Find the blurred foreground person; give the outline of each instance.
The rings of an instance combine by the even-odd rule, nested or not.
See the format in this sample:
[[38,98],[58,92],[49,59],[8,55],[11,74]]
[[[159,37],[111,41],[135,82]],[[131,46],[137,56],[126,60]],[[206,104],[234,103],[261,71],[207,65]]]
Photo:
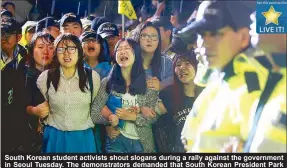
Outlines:
[[[248,135],[247,140],[239,142],[239,144],[244,144],[243,152],[262,153],[268,153],[272,152],[279,153],[279,152],[286,153],[286,128],[287,124],[286,107],[286,34],[256,34],[256,13],[253,13],[251,16],[253,22],[250,33],[252,37],[253,44],[265,52],[268,57],[270,66],[268,67],[269,71],[268,79],[266,84],[266,88],[263,92],[261,96],[258,104],[256,108],[251,109],[250,114],[253,114],[254,116],[253,124]],[[238,142],[231,142],[226,145],[225,152],[234,152],[241,151],[240,146],[242,145],[237,146]]]
[[265,87],[268,75],[268,70],[253,58],[253,53],[248,52],[250,48],[250,37],[249,33],[250,19],[250,14],[255,10],[252,6],[252,2],[219,1],[211,2],[207,2],[202,2],[208,4],[204,10],[203,18],[190,24],[203,38],[203,46],[206,50],[207,60],[211,69],[218,71],[217,80],[209,83],[195,102],[192,110],[187,118],[182,132],[183,140],[185,144],[187,139],[187,150],[190,152],[220,152],[231,138],[247,140],[250,125],[253,121],[250,111],[256,104]]

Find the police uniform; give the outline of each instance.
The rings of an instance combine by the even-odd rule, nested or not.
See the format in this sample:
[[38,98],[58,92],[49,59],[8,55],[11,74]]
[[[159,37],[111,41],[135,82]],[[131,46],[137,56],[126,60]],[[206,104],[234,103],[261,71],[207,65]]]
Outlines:
[[[286,153],[286,129],[287,125],[286,106],[286,60],[287,52],[284,53],[271,53],[272,61],[268,61],[267,57],[256,57],[260,61],[262,65],[269,69],[269,73],[267,82],[264,90],[260,97],[258,104],[256,109],[252,109],[251,113],[254,117],[254,119],[250,130],[247,135],[243,135],[248,137],[244,145],[243,152],[251,152],[268,153],[266,152]],[[255,17],[256,12],[251,17],[254,23],[256,22]],[[277,70],[279,66],[281,69]],[[271,62],[273,62],[273,66],[272,65]]]
[[[220,152],[226,143],[229,142],[231,137],[236,137],[239,139],[247,139],[247,137],[242,137],[244,130],[247,130],[248,135],[248,129],[252,123],[252,119],[249,113],[251,109],[255,107],[261,94],[263,89],[264,89],[268,74],[267,69],[254,59],[248,57],[245,53],[241,53],[232,60],[225,68],[217,80],[207,85],[207,87],[196,101],[191,114],[188,118],[186,123],[187,127],[192,129],[189,131],[184,131],[191,133],[189,144],[189,150],[195,152]],[[240,105],[236,103],[240,101]]]
[[277,80],[273,78],[277,78],[278,81],[266,103],[262,104],[262,111],[260,112],[253,110],[254,119],[252,128],[248,134],[249,136],[245,145],[244,152],[251,152],[268,153],[266,152],[286,153],[286,136],[287,138],[286,131],[287,124],[286,122],[287,118],[286,113],[286,67],[281,69],[279,73],[273,72],[274,74],[272,78],[269,78],[269,82],[272,80]]
[[243,136],[248,136],[244,146],[243,152],[286,152],[286,125],[287,127],[286,118],[286,57],[286,53],[273,53],[271,57],[275,64],[282,68],[279,70],[274,70],[272,65],[268,61],[266,57],[257,57],[256,59],[260,60],[260,63],[266,67],[269,71],[269,74],[265,89],[262,94],[259,102],[256,109],[252,109],[251,113],[254,117],[254,119],[250,131]]
[[[27,103],[26,100],[25,77],[25,59],[26,51],[21,45],[16,45],[13,52],[14,57],[10,60],[5,53],[1,50],[1,58],[0,62],[1,74],[1,91],[2,97],[1,101],[2,129],[2,151],[7,152],[19,151],[23,151],[25,147],[29,141],[25,139],[30,135],[28,135],[29,127],[27,123],[27,118],[26,107]],[[13,19],[6,21],[11,24],[6,24],[2,22],[1,27],[1,31],[4,32],[14,33],[15,27],[20,29],[17,33],[21,35],[21,28],[19,24]],[[14,32],[8,32],[12,30]]]
[[[247,137],[243,137],[243,132],[248,132],[249,125],[252,125],[252,119],[249,114],[252,108],[256,107],[259,98],[265,86],[268,75],[268,70],[252,57],[252,53],[246,52],[240,52],[234,59],[228,63],[221,73],[218,73],[217,80],[209,84],[196,101],[191,113],[187,118],[182,134],[187,139],[188,145],[188,150],[194,152],[220,152],[226,143],[230,141],[230,138],[235,137],[238,139],[247,139]],[[195,31],[214,31],[227,26],[235,25],[239,27],[249,27],[249,17],[252,11],[253,10],[247,10],[245,5],[240,2],[221,2],[217,1],[206,7],[203,19],[195,22],[193,24]],[[228,18],[223,17],[228,15]],[[204,25],[207,27],[202,27]]]

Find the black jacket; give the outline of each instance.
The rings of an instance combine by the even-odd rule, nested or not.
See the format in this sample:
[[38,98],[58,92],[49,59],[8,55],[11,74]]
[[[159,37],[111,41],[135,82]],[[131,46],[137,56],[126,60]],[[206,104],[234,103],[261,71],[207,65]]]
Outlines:
[[27,103],[27,91],[25,88],[25,64],[26,52],[21,48],[18,54],[21,56],[15,56],[13,60],[7,64],[4,68],[1,69],[1,116],[2,146],[2,152],[17,152],[25,150],[28,142],[29,142],[28,137],[29,137],[28,133],[30,129],[28,124],[26,109]]

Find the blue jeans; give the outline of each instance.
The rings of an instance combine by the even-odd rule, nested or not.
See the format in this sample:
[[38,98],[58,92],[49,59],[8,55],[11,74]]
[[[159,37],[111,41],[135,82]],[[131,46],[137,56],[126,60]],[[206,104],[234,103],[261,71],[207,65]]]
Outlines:
[[107,136],[106,141],[106,145],[105,147],[106,153],[143,153],[144,150],[142,145],[140,141],[141,140],[138,140],[130,139],[126,137],[121,134],[120,135],[113,139]]

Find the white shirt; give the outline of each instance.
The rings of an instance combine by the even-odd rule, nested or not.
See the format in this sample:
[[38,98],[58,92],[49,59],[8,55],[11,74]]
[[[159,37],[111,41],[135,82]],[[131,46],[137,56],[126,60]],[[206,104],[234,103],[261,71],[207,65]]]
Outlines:
[[[130,121],[125,121],[123,129],[120,129],[121,134],[128,138],[133,139],[139,139],[139,136],[136,129],[135,123],[134,123]],[[137,96],[133,96],[128,93],[127,93],[122,96],[122,108],[127,109],[134,106],[137,107],[138,107]]]
[[[90,112],[91,94],[89,89],[85,89],[85,92],[82,92],[79,87],[79,77],[77,69],[75,74],[72,78],[68,79],[64,76],[62,69],[60,67],[60,79],[59,81],[58,90],[56,91],[51,81],[49,89],[47,93],[47,82],[48,70],[42,72],[37,81],[37,85],[41,92],[49,103],[50,107],[50,112],[45,122],[49,125],[54,127],[60,130],[65,131],[85,130],[94,126],[90,116]],[[98,92],[100,85],[100,78],[97,72],[93,70],[92,72],[93,88],[93,100]],[[89,83],[87,79],[87,85],[89,88]]]

